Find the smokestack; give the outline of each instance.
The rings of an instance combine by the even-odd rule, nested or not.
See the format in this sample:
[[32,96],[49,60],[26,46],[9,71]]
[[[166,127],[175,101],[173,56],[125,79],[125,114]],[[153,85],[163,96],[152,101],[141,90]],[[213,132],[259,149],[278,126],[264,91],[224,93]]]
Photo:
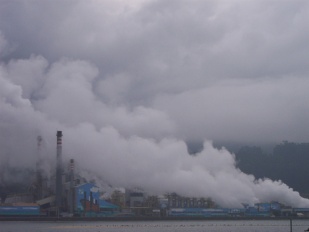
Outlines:
[[37,158],[36,169],[37,177],[36,175],[37,192],[37,198],[36,200],[42,199],[43,195],[43,188],[42,169],[42,165],[41,148],[42,138],[43,137],[39,136],[37,138]]
[[56,180],[56,205],[59,209],[62,205],[62,131],[57,131],[57,155]]
[[69,200],[69,207],[70,213],[73,213],[74,211],[75,206],[74,204],[75,200],[74,202],[75,197],[73,196],[75,196],[74,192],[75,194],[74,187],[74,159],[71,159],[70,162],[69,166],[70,172],[70,183]]

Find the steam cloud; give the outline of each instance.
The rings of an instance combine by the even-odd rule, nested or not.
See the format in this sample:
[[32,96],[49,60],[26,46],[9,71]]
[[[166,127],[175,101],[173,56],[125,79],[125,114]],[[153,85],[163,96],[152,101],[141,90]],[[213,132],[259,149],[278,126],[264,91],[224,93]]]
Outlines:
[[[298,193],[279,181],[275,182],[268,180],[256,180],[253,176],[247,175],[235,168],[234,156],[224,149],[215,149],[209,141],[204,141],[204,149],[198,154],[194,156],[188,154],[185,141],[171,137],[174,127],[173,123],[164,112],[144,107],[136,107],[130,111],[123,107],[111,107],[99,101],[92,91],[93,82],[98,74],[96,67],[84,61],[76,61],[64,59],[49,66],[47,61],[41,56],[33,57],[29,59],[11,61],[8,65],[2,64],[1,69],[1,144],[1,157],[9,155],[11,165],[33,165],[35,161],[35,139],[38,134],[43,135],[45,142],[45,149],[50,157],[45,158],[53,159],[55,155],[55,132],[59,129],[64,130],[64,153],[67,159],[74,158],[81,167],[101,176],[110,183],[116,186],[127,187],[140,187],[150,192],[160,194],[168,192],[176,192],[184,196],[209,197],[224,206],[239,206],[243,203],[252,203],[275,200],[294,206],[309,206],[309,200],[301,198]],[[30,72],[28,80],[24,81],[25,75]],[[36,100],[29,100],[30,95]]]
[[[117,187],[139,187],[154,193],[176,192],[185,196],[210,197],[222,206],[239,206],[243,203],[252,203],[276,200],[291,206],[309,207],[309,201],[279,181],[258,180],[237,170],[233,155],[225,149],[215,149],[209,140],[253,143],[279,142],[283,140],[303,141],[308,138],[308,60],[307,27],[301,25],[308,21],[308,2],[299,0],[291,2],[261,1],[223,1],[222,5],[214,1],[128,1],[90,1],[67,1],[60,5],[55,1],[35,1],[17,5],[13,0],[0,3],[0,75],[0,161],[8,160],[11,166],[35,166],[36,136],[41,135],[44,140],[44,157],[54,163],[56,131],[63,130],[63,153],[66,159],[74,158],[80,167],[91,171]],[[204,149],[194,156],[189,155],[184,141],[204,140]]]

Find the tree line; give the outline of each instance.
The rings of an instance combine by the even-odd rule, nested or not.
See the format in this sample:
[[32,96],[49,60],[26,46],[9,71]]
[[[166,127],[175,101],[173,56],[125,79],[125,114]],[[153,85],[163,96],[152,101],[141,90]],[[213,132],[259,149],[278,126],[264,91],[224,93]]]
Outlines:
[[253,146],[245,146],[240,148],[238,152],[235,153],[237,167],[243,172],[254,175],[257,179],[262,178],[268,178],[274,180],[280,180],[304,196],[309,196],[309,143],[296,143],[284,141],[280,144],[275,146],[271,154],[265,153],[261,147]]

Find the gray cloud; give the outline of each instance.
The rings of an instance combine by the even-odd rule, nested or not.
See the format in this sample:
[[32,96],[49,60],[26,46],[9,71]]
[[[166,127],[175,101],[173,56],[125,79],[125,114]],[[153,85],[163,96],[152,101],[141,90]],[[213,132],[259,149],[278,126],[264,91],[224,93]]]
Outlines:
[[[128,1],[17,1],[0,1],[0,56],[2,60],[0,67],[0,118],[1,158],[10,156],[10,164],[29,165],[34,163],[35,138],[40,134],[44,137],[46,158],[53,157],[54,151],[55,130],[64,130],[66,158],[74,157],[84,168],[91,169],[109,182],[119,186],[141,186],[147,190],[160,192],[175,191],[185,195],[195,194],[199,196],[209,195],[224,205],[238,205],[244,201],[252,203],[261,200],[280,199],[284,202],[296,205],[307,205],[307,201],[300,198],[298,194],[279,181],[257,180],[240,172],[235,167],[233,155],[227,151],[214,149],[208,140],[244,143],[266,143],[287,140],[299,142],[307,141],[309,131],[308,78],[308,19],[309,7],[307,1],[182,1],[148,0]],[[203,151],[196,157],[189,156],[184,141],[205,141]]]
[[306,90],[308,89],[309,85],[307,77],[281,77],[283,78],[273,80],[269,79],[248,81],[238,80],[223,82],[207,88],[202,88],[198,90],[184,92],[180,94],[168,95],[158,97],[156,103],[156,107],[168,113],[177,123],[180,132],[186,139],[211,138],[215,140],[238,142],[240,137],[244,141],[252,143],[277,142],[284,139],[289,140],[305,141],[308,133],[307,124],[304,117],[308,116],[309,111],[305,100],[307,96]]

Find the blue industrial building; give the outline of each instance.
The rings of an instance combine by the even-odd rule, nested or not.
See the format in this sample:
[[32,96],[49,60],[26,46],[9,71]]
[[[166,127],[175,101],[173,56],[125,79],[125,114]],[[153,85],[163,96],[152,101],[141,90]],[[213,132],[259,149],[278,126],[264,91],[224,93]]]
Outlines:
[[102,216],[112,216],[118,213],[119,211],[119,207],[103,200],[101,199],[100,198],[99,188],[93,184],[91,183],[86,183],[75,187],[75,203],[74,211],[76,215],[83,216],[97,217]]
[[211,209],[205,208],[172,208],[174,209],[170,209],[168,213],[168,216],[185,216],[185,217],[189,216],[208,217],[212,217],[217,216],[215,217],[222,216],[228,216],[229,214],[230,209],[220,208]]
[[[281,211],[281,205],[275,201],[271,203],[258,203],[253,206],[245,205],[244,204],[244,208],[173,208],[169,209],[168,216],[189,216],[210,217],[243,217],[241,216],[250,217],[263,217],[278,216],[282,216]],[[292,214],[301,213],[309,213],[309,208],[301,208],[299,209],[295,209],[295,211],[291,211]]]
[[40,215],[40,207],[38,206],[0,206],[0,216],[36,216]]

